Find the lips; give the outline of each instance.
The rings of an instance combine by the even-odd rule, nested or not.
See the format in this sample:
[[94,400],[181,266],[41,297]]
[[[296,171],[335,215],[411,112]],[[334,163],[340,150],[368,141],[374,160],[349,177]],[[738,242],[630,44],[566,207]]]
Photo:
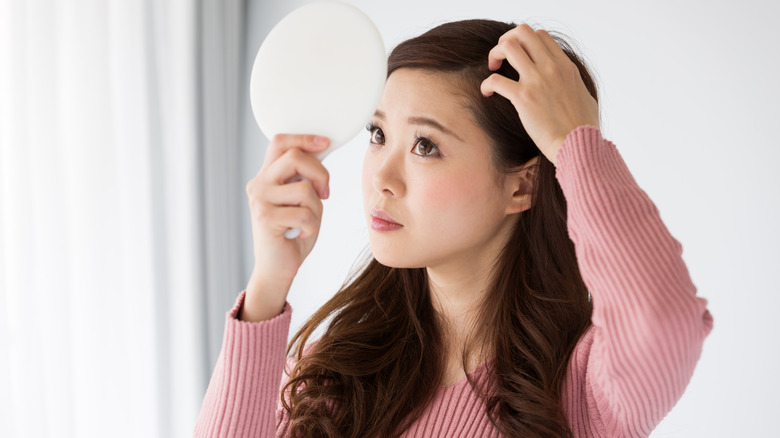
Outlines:
[[394,219],[387,213],[381,210],[376,210],[378,209],[371,208],[370,213],[373,217],[383,220],[383,221],[402,226],[403,225],[399,223]]

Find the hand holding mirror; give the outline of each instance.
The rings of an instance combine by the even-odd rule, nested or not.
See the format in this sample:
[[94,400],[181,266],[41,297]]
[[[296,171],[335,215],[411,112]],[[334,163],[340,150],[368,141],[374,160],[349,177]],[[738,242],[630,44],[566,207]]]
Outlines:
[[[384,45],[379,31],[368,17],[354,6],[335,0],[320,0],[300,7],[283,18],[270,32],[259,49],[254,62],[250,82],[250,96],[253,113],[259,127],[269,140],[279,133],[319,135],[330,138],[330,147],[316,156],[321,160],[334,150],[352,139],[366,124],[378,105],[385,84],[387,63]],[[294,239],[301,233],[299,228],[285,231],[285,238]],[[303,179],[297,176],[289,182]]]

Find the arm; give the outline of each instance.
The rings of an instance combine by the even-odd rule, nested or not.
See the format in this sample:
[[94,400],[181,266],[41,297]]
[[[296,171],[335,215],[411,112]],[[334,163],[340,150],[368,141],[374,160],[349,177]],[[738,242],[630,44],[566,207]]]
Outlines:
[[276,436],[276,409],[285,358],[285,352],[292,310],[289,303],[285,303],[282,313],[267,321],[255,322],[240,321],[237,317],[245,299],[246,291],[242,291],[233,308],[227,314],[222,348],[208,387],[194,431],[194,437],[238,436],[255,437]]
[[567,200],[568,232],[574,243],[583,280],[591,293],[594,307],[591,327],[578,344],[573,360],[581,360],[586,373],[585,378],[587,411],[600,416],[602,431],[609,436],[647,436],[679,400],[691,377],[702,350],[703,341],[713,328],[713,317],[706,308],[707,300],[698,296],[681,256],[682,246],[666,229],[654,204],[633,178],[613,143],[603,138],[599,129],[592,126],[580,126],[568,135],[558,155],[556,174]]

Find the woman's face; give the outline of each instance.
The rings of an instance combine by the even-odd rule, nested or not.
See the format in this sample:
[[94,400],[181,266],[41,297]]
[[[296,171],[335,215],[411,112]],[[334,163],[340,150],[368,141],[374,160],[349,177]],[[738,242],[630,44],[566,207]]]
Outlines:
[[[463,105],[465,101],[450,91],[457,84],[451,77],[444,74],[409,68],[394,71],[388,79],[377,111],[371,122],[370,142],[364,159],[362,182],[365,215],[368,222],[370,243],[373,255],[382,264],[393,267],[457,267],[470,266],[497,254],[511,230],[513,223],[509,210],[518,206],[509,206],[511,184],[496,184],[496,171],[491,163],[491,149],[488,138],[472,121]],[[396,225],[381,220],[382,214],[388,215]]]

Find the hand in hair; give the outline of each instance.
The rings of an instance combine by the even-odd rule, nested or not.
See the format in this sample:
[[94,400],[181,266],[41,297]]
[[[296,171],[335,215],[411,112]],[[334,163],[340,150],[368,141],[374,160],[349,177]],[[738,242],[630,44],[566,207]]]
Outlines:
[[505,59],[518,73],[520,78],[516,81],[495,72],[481,83],[481,92],[487,98],[495,92],[508,99],[515,107],[527,133],[545,156],[556,166],[556,156],[568,134],[579,126],[590,125],[599,128],[598,104],[586,88],[578,69],[547,31],[541,29],[535,31],[527,24],[522,24],[500,36],[498,44],[488,54],[488,66],[491,71],[499,69]]

